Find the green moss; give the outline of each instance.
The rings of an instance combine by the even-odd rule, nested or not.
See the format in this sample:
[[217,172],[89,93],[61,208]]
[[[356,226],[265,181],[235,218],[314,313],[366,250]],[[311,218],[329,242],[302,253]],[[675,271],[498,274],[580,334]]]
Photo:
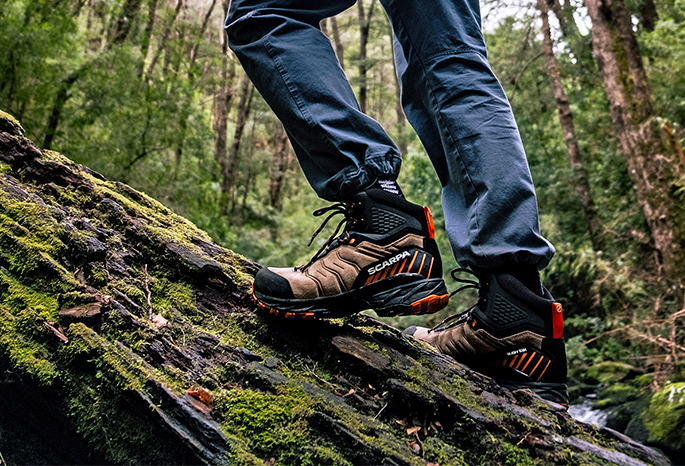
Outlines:
[[616,383],[626,378],[630,372],[634,371],[634,368],[628,364],[610,361],[606,361],[594,365],[587,370],[586,377],[593,382],[595,381],[604,384]]
[[685,447],[685,382],[680,382],[666,385],[652,397],[649,407],[643,415],[644,423],[650,434],[650,440],[657,441],[674,448],[680,448]]
[[627,402],[635,400],[641,396],[642,392],[638,389],[630,385],[622,384],[618,384],[612,385],[601,391],[601,399],[592,404],[595,409],[605,409],[609,407],[622,405]]
[[38,318],[35,312],[28,309],[21,311],[15,316],[0,308],[0,351],[7,357],[18,372],[34,377],[42,384],[50,385],[58,375],[58,370],[50,359],[51,353],[41,340],[44,338],[47,329],[41,328],[35,323]]
[[515,466],[533,466],[537,464],[530,454],[527,450],[508,442],[497,438],[488,432],[486,436],[482,441],[479,449],[482,453],[478,459],[478,464],[487,465],[497,464]]
[[183,314],[188,314],[192,315],[197,313],[196,301],[197,299],[193,288],[187,284],[171,282],[165,278],[151,279],[150,287],[153,309],[158,313],[163,315],[167,318],[171,318],[169,311],[172,307],[178,310]]
[[312,449],[311,446],[316,446],[315,438],[308,430],[307,418],[311,415],[310,400],[300,386],[280,386],[276,394],[270,394],[244,389],[236,389],[222,392],[214,398],[215,416],[221,421],[223,430],[229,435],[238,439],[246,451],[265,459],[276,458],[277,464],[315,464],[315,457],[326,453],[326,449]]
[[0,268],[0,302],[9,309],[12,314],[16,314],[24,309],[29,308],[34,310],[45,318],[55,320],[59,311],[58,300],[50,294],[37,291],[30,287],[26,286],[14,277],[5,269]]

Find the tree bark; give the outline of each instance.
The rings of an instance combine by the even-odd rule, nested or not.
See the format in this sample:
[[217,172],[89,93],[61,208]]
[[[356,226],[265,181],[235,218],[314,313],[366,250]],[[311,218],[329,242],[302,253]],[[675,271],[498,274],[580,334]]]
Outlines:
[[271,171],[270,184],[270,205],[280,212],[283,206],[283,190],[285,182],[285,175],[290,166],[292,159],[287,134],[282,124],[278,123],[279,128],[274,139],[275,141],[274,159]]
[[184,0],[178,0],[172,17],[169,22],[166,26],[163,33],[156,52],[153,57],[147,70],[146,75],[150,76],[154,70],[155,66],[166,46],[166,42],[167,42],[170,36],[172,27],[175,21],[178,16],[183,5]]
[[554,52],[554,47],[548,17],[548,4],[546,0],[539,0],[537,6],[541,14],[543,38],[543,49],[547,65],[547,71],[553,89],[559,115],[559,119],[567,148],[572,169],[576,176],[575,185],[585,216],[587,228],[591,239],[592,246],[595,251],[605,250],[605,241],[601,223],[591,191],[586,167],[583,162],[581,152],[576,138],[573,115],[566,92],[565,92],[558,65]]
[[[213,125],[215,144],[214,157],[220,167],[220,171],[222,179],[226,178],[228,171],[227,146],[227,138],[228,116],[233,95],[232,90],[232,85],[235,74],[235,62],[231,60],[231,66],[228,65],[228,45],[226,35],[223,33],[221,46],[222,52],[221,65],[219,71],[219,83],[215,91],[214,100],[214,120]],[[223,5],[224,17],[227,16],[230,0],[223,0]]]
[[360,51],[358,67],[359,71],[359,91],[358,100],[361,112],[366,113],[368,88],[367,74],[368,70],[367,51],[371,22],[376,0],[371,0],[367,15],[364,9],[363,0],[357,1],[358,11],[358,19],[360,34]]
[[640,14],[642,19],[642,25],[646,31],[654,31],[655,25],[658,18],[658,13],[655,4],[654,0],[642,0],[642,5],[640,10]]
[[611,116],[619,146],[626,159],[629,173],[658,251],[665,278],[671,285],[681,287],[685,273],[685,255],[683,251],[685,240],[682,203],[673,198],[674,183],[684,172],[674,160],[673,149],[663,144],[653,104],[653,100],[635,37],[630,26],[630,18],[621,0],[586,0],[588,13],[592,21],[593,49],[603,80],[610,106]]
[[[189,115],[189,107],[191,103],[195,81],[195,68],[197,57],[197,53],[199,45],[204,35],[210,18],[217,0],[213,0],[204,18],[199,34],[196,36],[193,47],[191,48],[188,69],[188,82],[189,94],[185,102],[182,103],[182,108],[179,119],[179,131],[177,138],[175,151],[176,167],[174,173],[174,178],[177,176],[183,154],[185,138],[187,133],[187,122]],[[181,50],[181,55],[178,60],[182,60],[183,50]]]
[[49,150],[51,147],[54,140],[64,107],[69,98],[69,92],[75,83],[80,77],[85,68],[84,66],[75,71],[62,81],[53,106],[51,114],[48,120],[43,146],[43,150]]
[[332,33],[335,52],[341,67],[343,69],[345,68],[344,61],[344,48],[343,44],[341,40],[339,29],[336,17],[334,16],[330,18],[331,24],[331,29]]
[[141,6],[142,0],[126,0],[113,28],[111,36],[112,38],[111,42],[115,44],[120,45],[124,43],[137,19]]
[[[254,87],[248,77],[244,75],[241,86],[241,95],[238,107],[238,114],[235,131],[232,144],[230,148],[226,170],[222,185],[222,192],[225,194],[227,202],[231,197],[234,183],[239,151],[242,137],[249,114],[250,110]],[[228,213],[229,209],[228,201],[224,206],[224,214]]]
[[138,63],[137,68],[137,74],[139,78],[142,78],[144,73],[144,67],[148,57],[155,20],[158,0],[150,0],[148,6],[148,18],[142,40],[141,41],[141,58]]

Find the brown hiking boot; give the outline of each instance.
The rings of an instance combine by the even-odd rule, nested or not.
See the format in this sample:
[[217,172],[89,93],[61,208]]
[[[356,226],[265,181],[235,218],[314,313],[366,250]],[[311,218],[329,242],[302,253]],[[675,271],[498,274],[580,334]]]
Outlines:
[[[270,310],[272,314],[295,318],[326,317],[337,317],[349,315],[371,308],[382,316],[405,314],[424,314],[436,312],[447,305],[449,296],[442,277],[442,264],[434,236],[434,229],[430,210],[409,202],[401,196],[392,194],[380,189],[371,189],[354,196],[349,202],[336,204],[315,212],[316,216],[331,212],[315,236],[333,215],[341,214],[345,216],[332,236],[307,265],[291,268],[263,268],[257,273],[253,286],[253,296],[259,305]],[[344,223],[345,227],[341,236],[334,237]]]
[[[563,324],[562,307],[543,286],[543,296],[536,295],[512,276],[507,274],[482,276],[481,282],[457,279],[468,284],[460,289],[473,287],[481,289],[478,304],[465,313],[450,317],[432,329],[412,326],[403,332],[430,344],[440,352],[451,356],[474,370],[490,376],[501,385],[511,390],[529,389],[545,399],[567,406],[569,402],[566,383],[566,357],[563,336]],[[464,268],[456,271],[469,271]]]

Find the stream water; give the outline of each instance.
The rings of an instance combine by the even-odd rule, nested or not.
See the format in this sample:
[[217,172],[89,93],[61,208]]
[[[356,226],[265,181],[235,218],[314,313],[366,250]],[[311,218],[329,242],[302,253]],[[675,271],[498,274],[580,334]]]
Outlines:
[[608,412],[592,408],[593,400],[589,398],[584,398],[582,403],[570,405],[568,412],[572,417],[578,421],[595,425],[598,427],[604,427],[606,424]]

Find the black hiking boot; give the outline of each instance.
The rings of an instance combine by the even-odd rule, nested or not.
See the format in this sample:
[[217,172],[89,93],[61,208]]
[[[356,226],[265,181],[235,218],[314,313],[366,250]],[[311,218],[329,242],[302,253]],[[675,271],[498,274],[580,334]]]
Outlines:
[[[379,316],[434,313],[447,305],[449,296],[442,277],[442,264],[434,236],[434,228],[430,210],[406,201],[402,196],[392,194],[380,189],[370,189],[353,197],[349,202],[336,204],[314,212],[318,216],[331,212],[314,236],[318,234],[332,216],[343,213],[344,217],[334,233],[307,265],[290,268],[263,268],[257,273],[253,286],[253,297],[259,305],[274,314],[290,318],[339,317],[353,314],[368,309],[374,309]],[[344,223],[343,234],[335,237]]]
[[[469,284],[459,289],[474,287],[480,289],[479,303],[465,313],[450,317],[432,329],[412,326],[403,332],[430,344],[440,352],[451,356],[474,370],[489,376],[508,390],[529,389],[545,399],[567,406],[569,401],[566,383],[567,368],[563,332],[562,306],[554,300],[544,286],[540,297],[512,276],[507,274],[482,276],[480,282],[456,279]],[[468,271],[463,268],[456,271]]]

